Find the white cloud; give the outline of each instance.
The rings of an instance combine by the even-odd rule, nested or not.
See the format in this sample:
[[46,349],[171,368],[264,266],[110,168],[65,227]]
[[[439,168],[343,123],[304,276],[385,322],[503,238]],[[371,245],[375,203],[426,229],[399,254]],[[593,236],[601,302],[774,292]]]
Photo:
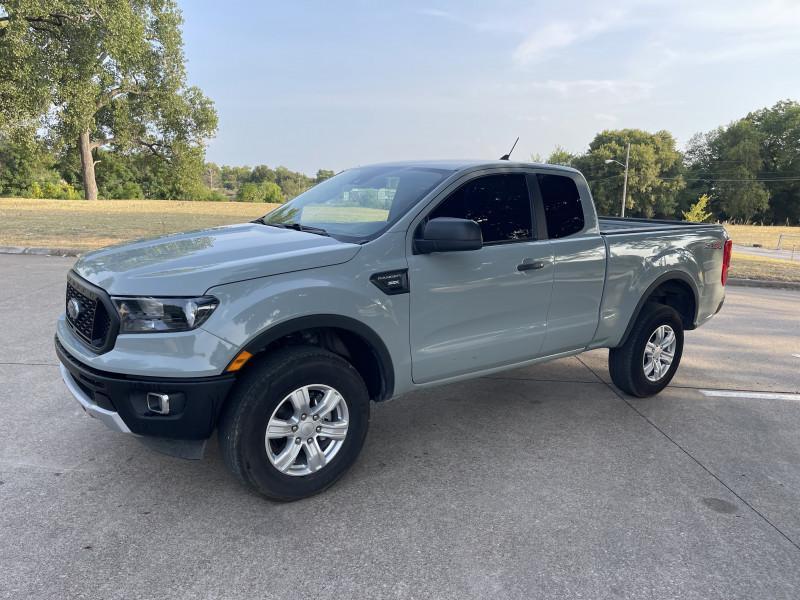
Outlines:
[[632,101],[641,99],[649,96],[654,87],[653,83],[641,81],[598,79],[556,80],[549,80],[529,82],[526,86],[531,89],[549,91],[565,97],[605,96],[617,101]]
[[586,41],[608,31],[624,23],[625,12],[621,11],[609,11],[604,16],[596,18],[575,19],[568,21],[555,20],[534,29],[515,49],[513,53],[513,60],[520,65],[524,65],[543,59],[550,51],[568,47],[574,44]]

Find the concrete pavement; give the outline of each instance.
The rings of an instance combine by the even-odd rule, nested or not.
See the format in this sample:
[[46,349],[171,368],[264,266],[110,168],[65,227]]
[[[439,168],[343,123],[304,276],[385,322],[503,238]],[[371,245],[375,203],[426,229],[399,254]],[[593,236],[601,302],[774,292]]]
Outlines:
[[[431,390],[374,407],[370,434],[358,463],[336,486],[318,497],[290,504],[273,504],[247,493],[226,473],[213,441],[205,460],[192,462],[162,456],[86,417],[60,381],[52,348],[53,321],[62,308],[65,274],[74,259],[30,256],[0,256],[0,524],[0,598],[726,598],[797,598],[800,581],[800,397],[765,400],[746,396],[754,390],[800,394],[800,321],[800,293],[731,287],[723,312],[708,325],[687,335],[683,363],[672,385],[656,398],[641,400],[624,396],[608,383],[604,351]],[[699,390],[745,390],[737,397],[706,397]]]

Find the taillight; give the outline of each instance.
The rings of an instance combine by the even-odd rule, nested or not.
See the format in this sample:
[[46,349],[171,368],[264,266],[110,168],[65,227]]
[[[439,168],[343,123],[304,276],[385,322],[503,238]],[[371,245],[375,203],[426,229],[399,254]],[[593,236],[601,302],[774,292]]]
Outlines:
[[722,286],[726,285],[727,280],[728,276],[728,271],[730,266],[732,251],[732,240],[728,239],[724,245],[721,279]]

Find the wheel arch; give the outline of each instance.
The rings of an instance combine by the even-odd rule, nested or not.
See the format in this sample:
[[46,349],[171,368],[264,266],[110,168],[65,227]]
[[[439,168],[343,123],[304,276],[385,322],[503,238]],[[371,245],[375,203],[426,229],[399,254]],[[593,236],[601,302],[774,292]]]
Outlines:
[[378,401],[387,400],[393,396],[395,378],[392,358],[384,342],[372,328],[353,318],[334,314],[319,314],[292,318],[263,330],[244,345],[243,349],[255,356],[268,351],[273,348],[294,343],[318,345],[344,357],[354,366],[366,383],[371,399]]
[[695,283],[689,275],[681,271],[672,271],[662,275],[650,284],[639,300],[629,320],[624,333],[617,346],[625,344],[642,310],[647,303],[654,300],[673,308],[680,314],[684,330],[693,330],[695,326],[699,304],[699,293]]

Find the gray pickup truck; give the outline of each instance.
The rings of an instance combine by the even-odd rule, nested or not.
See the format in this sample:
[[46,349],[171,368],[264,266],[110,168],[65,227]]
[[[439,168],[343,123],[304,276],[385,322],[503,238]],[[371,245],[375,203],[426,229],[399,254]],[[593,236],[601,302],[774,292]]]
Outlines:
[[487,162],[443,161],[386,164],[347,169],[253,222],[135,242],[92,252],[79,259],[67,277],[66,310],[57,322],[56,347],[65,384],[87,412],[115,430],[135,435],[166,452],[196,458],[216,428],[224,461],[238,479],[270,499],[291,500],[317,493],[333,483],[356,459],[367,433],[371,401],[384,401],[424,388],[608,347],[611,379],[621,390],[638,397],[656,394],[668,384],[680,363],[685,331],[702,325],[722,308],[731,245],[721,225],[597,217],[586,181],[578,171],[558,166],[497,161]]

